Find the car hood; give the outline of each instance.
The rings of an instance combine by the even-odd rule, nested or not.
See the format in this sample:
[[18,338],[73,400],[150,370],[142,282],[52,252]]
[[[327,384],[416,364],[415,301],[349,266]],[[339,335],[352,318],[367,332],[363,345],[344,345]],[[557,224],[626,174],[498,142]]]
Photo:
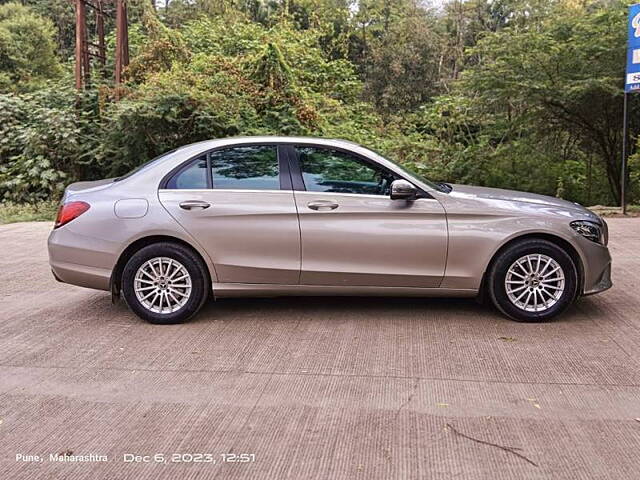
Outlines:
[[579,204],[554,197],[525,192],[495,188],[460,185],[453,185],[452,194],[469,198],[478,198],[489,199],[507,202],[512,202],[532,204],[542,207],[550,207],[557,209],[570,210],[597,219],[598,216]]

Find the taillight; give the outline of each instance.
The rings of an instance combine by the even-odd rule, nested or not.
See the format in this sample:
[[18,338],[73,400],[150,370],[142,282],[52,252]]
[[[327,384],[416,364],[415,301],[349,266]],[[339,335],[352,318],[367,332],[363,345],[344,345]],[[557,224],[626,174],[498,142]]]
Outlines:
[[54,229],[62,226],[68,223],[87,211],[91,207],[88,203],[80,201],[74,201],[60,205],[54,226]]

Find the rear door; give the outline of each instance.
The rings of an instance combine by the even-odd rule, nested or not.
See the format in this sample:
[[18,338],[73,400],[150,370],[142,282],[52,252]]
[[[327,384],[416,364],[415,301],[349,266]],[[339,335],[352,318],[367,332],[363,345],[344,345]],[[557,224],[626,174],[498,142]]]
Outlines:
[[219,283],[298,284],[300,268],[300,238],[297,214],[287,162],[283,158],[281,148],[276,145],[238,145],[212,151],[186,163],[165,182],[159,192],[160,201],[173,217],[199,242],[212,258]]
[[368,159],[344,150],[310,145],[301,145],[288,149],[299,217],[302,243],[302,257],[301,284],[316,285],[380,286],[397,287],[439,287],[444,274],[447,252],[447,227],[444,209],[438,201],[427,196],[411,201],[390,199],[390,183],[400,176]]

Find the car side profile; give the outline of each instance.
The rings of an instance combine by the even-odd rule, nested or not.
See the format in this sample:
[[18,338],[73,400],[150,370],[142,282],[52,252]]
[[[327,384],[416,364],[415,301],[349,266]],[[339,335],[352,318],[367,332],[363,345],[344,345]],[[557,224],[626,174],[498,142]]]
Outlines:
[[153,323],[165,324],[185,321],[197,313],[208,297],[308,295],[341,295],[487,297],[506,316],[519,321],[545,321],[561,313],[577,298],[611,288],[611,258],[607,247],[608,235],[606,221],[580,205],[552,197],[498,189],[433,183],[364,147],[344,140],[266,136],[218,139],[185,146],[158,157],[123,177],[72,184],[66,189],[48,243],[50,263],[55,278],[66,283],[112,292],[115,297],[121,296],[138,316]]

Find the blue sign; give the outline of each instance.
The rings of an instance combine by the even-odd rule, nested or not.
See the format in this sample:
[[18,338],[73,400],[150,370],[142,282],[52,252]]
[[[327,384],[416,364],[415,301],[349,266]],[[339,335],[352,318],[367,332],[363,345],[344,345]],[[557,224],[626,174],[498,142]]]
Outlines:
[[625,92],[631,92],[640,90],[640,4],[636,4],[629,7],[628,28],[627,57],[627,61],[625,83]]

